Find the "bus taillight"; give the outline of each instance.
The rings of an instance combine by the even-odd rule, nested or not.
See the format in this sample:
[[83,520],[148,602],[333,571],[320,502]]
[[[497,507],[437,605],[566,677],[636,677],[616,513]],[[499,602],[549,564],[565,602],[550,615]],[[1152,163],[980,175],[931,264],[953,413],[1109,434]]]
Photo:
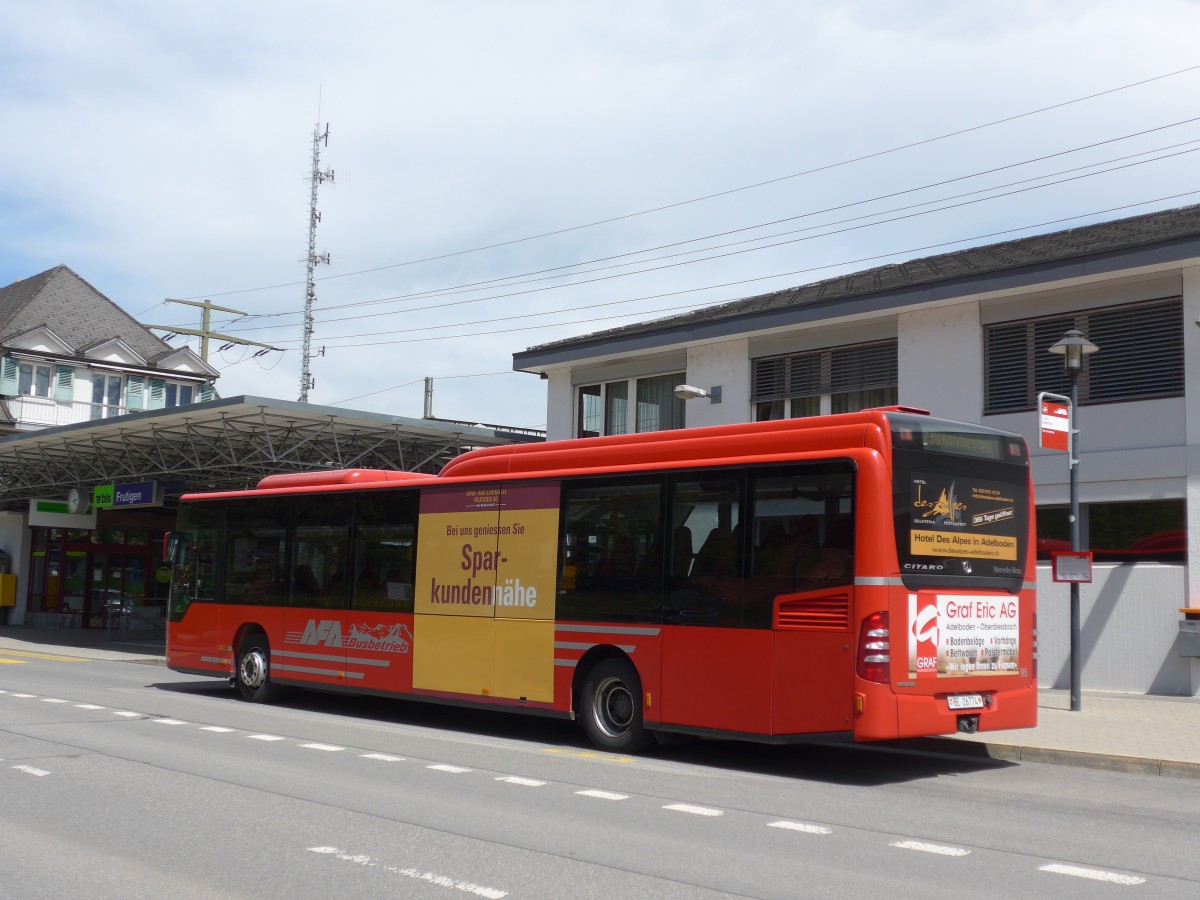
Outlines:
[[890,680],[890,650],[888,612],[879,611],[870,615],[863,621],[860,631],[856,670],[859,677],[869,681],[887,684]]

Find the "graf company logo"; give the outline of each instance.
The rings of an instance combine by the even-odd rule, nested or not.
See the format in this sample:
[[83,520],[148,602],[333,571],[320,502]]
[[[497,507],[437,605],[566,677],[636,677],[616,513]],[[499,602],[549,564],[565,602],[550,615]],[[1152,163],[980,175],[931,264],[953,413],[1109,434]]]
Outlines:
[[310,619],[302,632],[289,632],[284,643],[341,648],[400,654],[407,654],[411,651],[412,633],[406,625],[400,623],[390,624],[367,625],[355,623],[350,626],[348,635],[343,635],[340,621],[332,620],[318,620]]
[[915,594],[909,596],[909,632],[907,637],[909,665],[910,672],[917,677],[937,675],[940,637],[938,604],[934,598],[920,598]]

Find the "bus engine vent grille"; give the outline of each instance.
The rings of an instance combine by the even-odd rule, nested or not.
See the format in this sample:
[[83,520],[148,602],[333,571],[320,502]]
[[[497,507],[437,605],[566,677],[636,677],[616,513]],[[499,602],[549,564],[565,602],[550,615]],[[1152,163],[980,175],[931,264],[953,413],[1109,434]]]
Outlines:
[[781,629],[820,630],[847,630],[849,625],[850,594],[845,589],[836,591],[777,597],[776,606],[776,627]]

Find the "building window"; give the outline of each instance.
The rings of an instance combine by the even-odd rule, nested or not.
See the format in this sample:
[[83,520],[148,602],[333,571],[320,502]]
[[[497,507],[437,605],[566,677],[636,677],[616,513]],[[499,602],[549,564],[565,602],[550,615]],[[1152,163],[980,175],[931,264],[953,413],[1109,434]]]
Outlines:
[[[1187,550],[1186,512],[1185,501],[1180,499],[1085,504],[1081,509],[1081,536],[1084,549],[1091,549],[1095,562],[1185,562]],[[1042,507],[1037,510],[1037,547],[1039,559],[1048,560],[1053,552],[1070,550],[1069,508],[1064,507]]]
[[1016,412],[1034,409],[1039,391],[1068,394],[1070,385],[1060,357],[1046,351],[1070,329],[1078,329],[1101,349],[1087,358],[1079,382],[1080,404],[1092,404],[1183,395],[1184,367],[1182,298],[1174,298],[1121,307],[991,325],[985,328],[985,414]]
[[18,370],[18,394],[23,396],[50,397],[51,375],[51,367],[26,363],[21,363]]
[[683,428],[684,423],[684,401],[674,396],[674,388],[684,380],[684,372],[674,374],[638,379],[636,383],[636,431],[640,433]]
[[625,434],[629,432],[629,401],[632,381],[636,407],[634,426],[638,432],[683,428],[683,401],[673,396],[674,387],[684,380],[684,373],[673,374],[636,379],[626,379],[578,387],[577,437]]
[[193,401],[193,396],[194,390],[192,385],[177,385],[169,382],[165,384],[165,407],[172,407],[190,405]]
[[91,419],[100,419],[120,415],[123,411],[121,406],[122,388],[122,376],[97,373],[93,373],[92,378],[92,402]]
[[757,359],[752,362],[752,398],[755,421],[858,411],[862,409],[896,404],[898,399],[897,341],[889,341],[832,348],[790,355]]

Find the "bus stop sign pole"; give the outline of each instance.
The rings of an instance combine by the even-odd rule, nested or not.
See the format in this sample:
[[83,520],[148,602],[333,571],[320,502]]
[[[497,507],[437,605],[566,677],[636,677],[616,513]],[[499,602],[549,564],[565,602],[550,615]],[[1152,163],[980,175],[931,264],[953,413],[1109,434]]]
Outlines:
[[[1071,397],[1042,392],[1038,396],[1040,446],[1047,449],[1064,450],[1068,455],[1070,508],[1070,541],[1072,554],[1078,554],[1081,550],[1078,490],[1078,461],[1077,432],[1075,428],[1075,411],[1077,403],[1077,377],[1071,377]],[[1081,653],[1080,588],[1078,579],[1070,579],[1070,711],[1081,711]]]

